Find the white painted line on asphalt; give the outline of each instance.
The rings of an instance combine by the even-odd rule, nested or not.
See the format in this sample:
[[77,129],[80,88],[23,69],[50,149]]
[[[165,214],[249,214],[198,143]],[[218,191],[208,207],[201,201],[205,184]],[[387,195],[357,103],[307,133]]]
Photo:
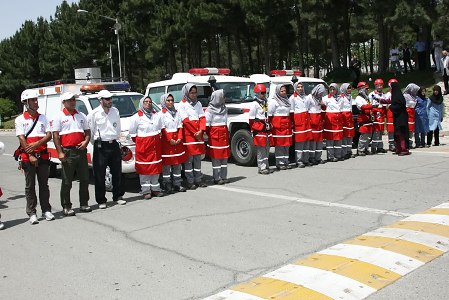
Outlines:
[[408,241],[420,244],[446,252],[449,251],[449,238],[428,233],[424,232],[397,228],[380,228],[365,234],[362,236],[371,236],[386,237]]
[[318,252],[320,254],[324,254],[340,256],[355,259],[387,269],[403,276],[404,275],[425,264],[420,261],[404,255],[379,248],[348,244],[338,244]]
[[423,222],[436,224],[445,225],[449,225],[449,216],[444,215],[428,214],[416,214],[401,220],[404,221],[408,221]]
[[263,300],[263,298],[262,298],[248,294],[237,291],[230,290],[226,290],[224,291],[209,297],[202,299],[205,300]]
[[375,289],[360,282],[352,279],[332,272],[310,267],[289,264],[265,275],[262,277],[272,278],[285,281],[303,286],[335,299],[362,299],[375,292]]
[[4,153],[3,155],[8,156],[13,156],[13,155],[8,153]]
[[309,199],[269,193],[247,190],[236,188],[217,186],[210,186],[210,188],[233,192],[237,193],[248,194],[252,195],[257,196],[287,200],[296,202],[301,203],[323,206],[328,207],[333,207],[364,212],[385,215],[389,215],[399,217],[406,217],[412,215],[408,213],[377,209],[373,208],[364,207],[331,202]]
[[449,208],[449,203],[445,203],[441,204],[437,206],[434,207],[435,209],[440,208]]

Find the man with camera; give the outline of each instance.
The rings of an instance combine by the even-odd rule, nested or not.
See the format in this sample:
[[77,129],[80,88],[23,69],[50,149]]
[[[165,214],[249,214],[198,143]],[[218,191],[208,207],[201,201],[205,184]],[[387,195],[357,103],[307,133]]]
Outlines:
[[126,201],[122,199],[124,192],[121,176],[122,171],[120,146],[118,142],[121,130],[120,117],[118,109],[112,106],[112,96],[114,95],[107,90],[101,90],[98,94],[100,105],[88,114],[88,123],[92,134],[94,147],[93,154],[93,167],[95,187],[95,197],[100,209],[105,209],[107,200],[105,196],[106,189],[105,182],[106,169],[108,165],[112,176],[113,194],[113,201],[120,205],[126,204]]

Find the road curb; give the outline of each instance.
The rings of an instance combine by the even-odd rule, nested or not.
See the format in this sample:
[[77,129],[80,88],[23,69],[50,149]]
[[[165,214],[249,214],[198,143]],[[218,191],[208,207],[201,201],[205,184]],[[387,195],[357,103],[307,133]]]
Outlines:
[[325,249],[252,280],[234,286],[229,289],[206,298],[206,300],[243,300],[282,299],[363,299],[385,287],[420,267],[449,251],[449,201],[423,212],[413,215],[387,226],[382,227]]

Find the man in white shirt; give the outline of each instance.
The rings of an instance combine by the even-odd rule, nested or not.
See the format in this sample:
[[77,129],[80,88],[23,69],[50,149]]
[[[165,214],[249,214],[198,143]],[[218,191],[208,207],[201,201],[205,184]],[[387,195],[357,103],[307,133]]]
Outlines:
[[391,68],[393,72],[399,72],[400,70],[399,52],[398,48],[392,48],[394,49],[390,49],[390,58]]
[[113,193],[113,201],[120,205],[126,204],[126,201],[121,198],[124,194],[123,185],[121,178],[122,169],[121,160],[121,154],[120,147],[118,142],[121,130],[120,117],[118,109],[112,106],[112,96],[114,95],[107,90],[101,90],[98,94],[100,105],[88,114],[88,122],[91,132],[94,147],[92,159],[95,184],[95,197],[100,209],[105,209],[107,200],[105,196],[105,178],[107,165],[109,166],[112,177]]
[[434,51],[435,62],[436,68],[436,72],[440,72],[443,73],[442,57],[443,45],[443,41],[441,40],[439,35],[436,35],[436,39],[433,41],[432,46],[432,47]]

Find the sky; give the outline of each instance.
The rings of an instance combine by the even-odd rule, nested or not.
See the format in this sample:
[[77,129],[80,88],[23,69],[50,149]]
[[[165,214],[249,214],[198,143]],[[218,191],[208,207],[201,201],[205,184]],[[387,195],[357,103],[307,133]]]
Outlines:
[[[64,0],[1,0],[2,8],[0,11],[0,41],[15,34],[16,31],[20,29],[23,23],[27,20],[31,20],[35,22],[40,15],[49,21],[50,16],[54,16],[56,10],[56,6],[60,5]],[[66,0],[69,4],[78,2],[78,0]]]

